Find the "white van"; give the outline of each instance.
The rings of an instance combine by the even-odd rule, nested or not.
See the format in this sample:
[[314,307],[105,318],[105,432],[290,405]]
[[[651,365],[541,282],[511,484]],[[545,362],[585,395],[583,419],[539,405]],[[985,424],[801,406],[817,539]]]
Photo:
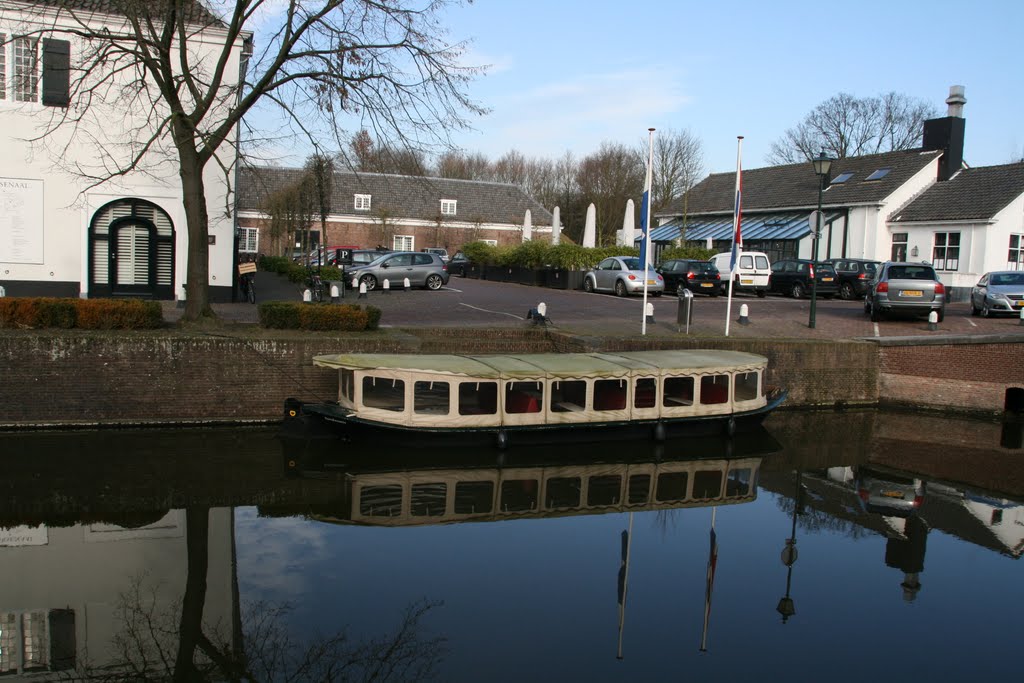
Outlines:
[[[737,271],[733,284],[734,293],[738,291],[755,292],[757,296],[762,298],[766,296],[771,272],[769,259],[763,252],[741,251],[738,257]],[[727,293],[729,284],[731,252],[724,252],[716,255],[709,259],[720,271],[722,278],[722,287],[723,293]]]

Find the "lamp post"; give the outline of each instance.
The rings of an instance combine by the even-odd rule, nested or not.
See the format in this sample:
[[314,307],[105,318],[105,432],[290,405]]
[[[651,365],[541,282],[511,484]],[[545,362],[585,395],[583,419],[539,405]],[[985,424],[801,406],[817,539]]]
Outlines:
[[[822,195],[825,181],[829,174],[832,161],[823,150],[812,161],[815,173],[818,177],[818,194],[817,211],[815,215],[815,221],[812,252],[812,271],[817,266],[819,241],[823,222],[822,209]],[[817,276],[814,272],[812,279],[812,285],[809,321],[809,328],[814,329],[816,324]]]

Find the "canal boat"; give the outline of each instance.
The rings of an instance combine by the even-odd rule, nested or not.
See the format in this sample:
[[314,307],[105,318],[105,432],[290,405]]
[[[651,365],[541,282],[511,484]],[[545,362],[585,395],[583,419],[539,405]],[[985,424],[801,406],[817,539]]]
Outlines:
[[350,442],[395,440],[417,445],[432,441],[498,445],[543,443],[613,438],[652,438],[657,441],[683,434],[733,434],[756,425],[785,399],[785,391],[765,386],[766,358],[755,354],[721,350],[662,350],[658,351],[484,355],[343,354],[314,356],[313,364],[338,371],[339,385],[337,401],[307,403],[289,398],[285,403],[284,435],[328,432]]

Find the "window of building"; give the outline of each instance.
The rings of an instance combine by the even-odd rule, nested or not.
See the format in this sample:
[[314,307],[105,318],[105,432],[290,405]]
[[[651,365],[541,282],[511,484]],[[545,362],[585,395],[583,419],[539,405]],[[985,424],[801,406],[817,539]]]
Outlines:
[[258,240],[259,232],[257,228],[247,228],[243,227],[239,229],[239,251],[243,253],[256,253],[258,250]]
[[527,413],[540,413],[543,405],[543,383],[538,381],[532,382],[508,382],[505,386],[505,411],[510,414]]
[[0,33],[0,100],[6,99],[6,36],[4,33]]
[[893,233],[890,260],[895,261],[906,261],[907,253],[908,233]]
[[586,407],[586,399],[587,389],[586,382],[582,380],[564,380],[551,383],[551,412],[558,412],[583,411]]
[[1024,270],[1024,254],[1022,254],[1022,242],[1024,242],[1024,236],[1017,234],[1011,234],[1009,238],[1009,249],[1006,270]]
[[0,613],[0,676],[33,671],[56,671],[73,669],[75,665],[76,649],[74,611],[69,609],[54,609],[25,612],[14,612]]
[[459,383],[458,400],[458,410],[460,415],[491,415],[497,413],[497,382],[490,381],[488,382],[463,382]]
[[701,377],[700,392],[700,403],[705,405],[726,403],[729,399],[729,375],[709,375]]
[[840,174],[830,181],[830,184],[835,185],[841,184],[846,182],[853,176],[853,172],[845,172]]
[[405,408],[405,384],[403,380],[398,379],[367,376],[363,378],[362,395],[362,402],[365,407],[386,410],[396,412],[402,412]]
[[735,376],[735,383],[734,396],[736,401],[754,400],[759,397],[758,386],[759,373],[755,372],[749,372],[747,373],[740,373]]
[[414,237],[407,235],[395,235],[393,238],[393,250],[400,251],[414,251]]
[[868,176],[865,180],[870,181],[879,180],[883,178],[890,172],[891,168],[883,168],[875,171]]
[[449,410],[450,387],[448,382],[440,381],[415,381],[413,399],[415,413],[422,414],[448,415]]
[[935,233],[935,237],[932,263],[937,270],[948,271],[954,271],[958,270],[959,261],[960,233],[956,232],[948,233]]
[[669,377],[664,379],[663,388],[663,406],[670,407],[689,406],[693,405],[694,389],[694,377]]
[[657,382],[656,378],[639,378],[635,380],[634,393],[634,409],[656,408],[656,402]]
[[457,200],[443,199],[441,201],[441,215],[456,215],[457,211]]
[[594,410],[604,411],[607,410],[622,410],[626,408],[627,392],[627,381],[623,379],[610,379],[608,380],[596,380],[594,383]]
[[354,197],[354,210],[370,211],[371,207],[371,202],[372,196],[367,194],[356,194]]
[[34,102],[38,100],[38,39],[34,38],[23,37],[13,40],[13,101],[24,102]]
[[480,240],[480,241],[491,246],[498,246],[498,244],[497,240],[486,239]]

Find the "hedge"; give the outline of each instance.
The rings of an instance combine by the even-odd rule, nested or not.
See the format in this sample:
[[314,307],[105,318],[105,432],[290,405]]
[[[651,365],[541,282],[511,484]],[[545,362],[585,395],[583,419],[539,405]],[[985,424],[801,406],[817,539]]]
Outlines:
[[323,266],[317,271],[315,265],[308,270],[306,266],[283,257],[261,256],[258,262],[258,269],[285,275],[290,282],[301,283],[307,281],[310,271],[319,272],[323,281],[336,281],[341,279],[341,270],[334,266]]
[[161,306],[158,302],[133,299],[87,299],[28,297],[0,298],[0,328],[125,329],[151,329],[161,327],[164,323]]
[[371,306],[364,307],[349,304],[337,305],[271,301],[259,304],[258,309],[261,327],[277,329],[298,329],[318,331],[358,331],[378,329],[382,311],[378,308]]

